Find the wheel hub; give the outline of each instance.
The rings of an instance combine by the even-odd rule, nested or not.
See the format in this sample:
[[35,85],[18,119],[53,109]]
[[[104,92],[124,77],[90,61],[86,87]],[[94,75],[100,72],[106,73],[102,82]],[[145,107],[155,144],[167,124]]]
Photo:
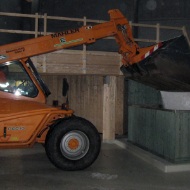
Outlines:
[[63,155],[64,156],[69,159],[72,160],[76,160],[80,159],[85,156],[89,149],[90,144],[89,141],[88,137],[83,132],[76,130],[75,131],[71,131],[65,134],[61,140],[60,145],[60,149]]
[[70,139],[68,143],[68,147],[72,150],[74,150],[78,148],[79,146],[79,141],[75,138],[71,139]]

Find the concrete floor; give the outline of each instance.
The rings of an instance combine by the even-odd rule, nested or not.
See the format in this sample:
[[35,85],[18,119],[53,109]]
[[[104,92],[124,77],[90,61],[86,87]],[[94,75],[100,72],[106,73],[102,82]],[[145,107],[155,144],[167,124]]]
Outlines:
[[100,154],[96,162],[90,167],[83,171],[69,172],[62,171],[56,168],[51,164],[46,156],[44,148],[40,145],[36,145],[31,149],[4,150],[0,150],[0,189],[5,190],[34,190],[38,189],[43,190],[84,190],[190,190],[190,182],[189,178],[190,172],[169,173],[165,173],[135,156],[126,150],[121,148],[115,144],[106,144],[104,143]]

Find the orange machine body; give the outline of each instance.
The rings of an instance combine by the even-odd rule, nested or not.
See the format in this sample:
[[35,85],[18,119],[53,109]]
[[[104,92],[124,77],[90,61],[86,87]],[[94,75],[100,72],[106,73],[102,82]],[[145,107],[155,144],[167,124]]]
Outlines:
[[45,138],[50,126],[59,119],[69,117],[73,114],[73,110],[63,110],[57,107],[53,107],[46,105],[46,97],[38,82],[32,73],[30,68],[26,65],[25,61],[21,61],[22,65],[29,76],[29,77],[35,86],[38,92],[35,97],[25,96],[11,92],[3,91],[0,86],[0,144],[0,148],[8,148],[27,147],[32,146],[36,142],[43,143],[45,142]]

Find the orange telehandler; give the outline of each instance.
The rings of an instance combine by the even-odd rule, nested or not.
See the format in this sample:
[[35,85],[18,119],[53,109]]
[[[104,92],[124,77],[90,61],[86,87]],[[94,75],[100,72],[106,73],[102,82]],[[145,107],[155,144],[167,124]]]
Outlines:
[[[31,147],[36,143],[40,143],[44,145],[48,157],[53,164],[57,167],[64,170],[81,170],[91,165],[96,159],[100,151],[101,141],[99,134],[94,125],[85,119],[74,116],[73,111],[66,106],[61,108],[55,107],[51,107],[45,104],[48,96],[50,92],[38,73],[30,58],[33,56],[55,51],[80,45],[93,43],[98,39],[104,38],[110,36],[114,37],[119,46],[119,52],[123,58],[123,65],[121,69],[125,75],[129,78],[146,83],[159,88],[165,88],[168,90],[189,90],[190,88],[187,81],[179,81],[176,83],[185,85],[179,85],[173,89],[175,85],[169,82],[164,85],[159,86],[162,76],[162,74],[158,68],[158,64],[151,61],[150,57],[156,60],[156,56],[160,59],[163,49],[170,49],[170,45],[177,41],[186,40],[183,36],[148,47],[140,48],[134,41],[129,23],[119,10],[109,10],[110,21],[92,26],[86,26],[35,38],[0,46],[0,148],[22,148]],[[156,83],[156,78],[160,81]],[[147,78],[153,78],[150,80]]]

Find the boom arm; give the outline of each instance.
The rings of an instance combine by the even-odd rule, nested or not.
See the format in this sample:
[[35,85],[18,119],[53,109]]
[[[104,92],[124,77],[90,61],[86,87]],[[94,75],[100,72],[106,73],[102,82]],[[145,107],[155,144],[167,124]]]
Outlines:
[[110,17],[110,21],[100,24],[93,26],[84,26],[80,28],[72,29],[62,32],[60,32],[36,38],[18,42],[1,46],[0,47],[0,63],[3,63],[9,61],[22,59],[33,56],[55,51],[76,46],[83,44],[87,44],[94,43],[98,39],[104,38],[110,36],[115,36],[116,41],[119,45],[119,52],[123,57],[123,61],[124,65],[132,64],[142,60],[142,55],[146,53],[148,49],[140,49],[134,41],[129,23],[128,21],[122,14],[119,10],[109,10]]

